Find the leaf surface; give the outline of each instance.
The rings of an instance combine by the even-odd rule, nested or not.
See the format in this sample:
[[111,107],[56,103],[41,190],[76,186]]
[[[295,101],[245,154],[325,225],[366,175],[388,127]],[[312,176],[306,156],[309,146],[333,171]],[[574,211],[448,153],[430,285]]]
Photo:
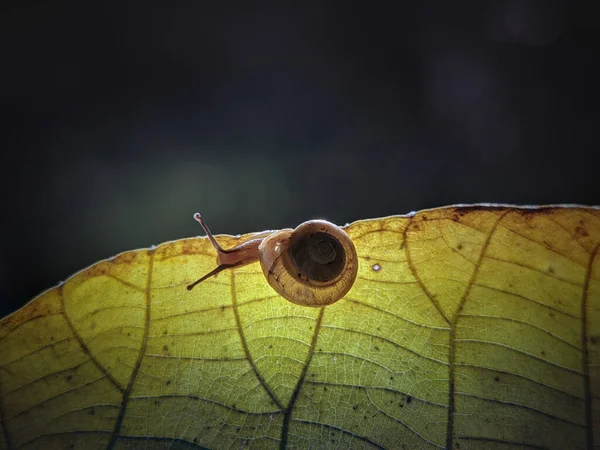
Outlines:
[[[294,305],[277,296],[267,283],[257,263],[227,271],[187,292],[186,285],[215,267],[215,254],[207,238],[182,239],[150,249],[124,253],[85,269],[0,322],[0,448],[320,448],[528,448],[600,448],[600,211],[592,208],[564,207],[531,209],[485,206],[458,206],[425,211],[412,215],[360,221],[346,227],[359,255],[359,275],[347,297],[328,307],[316,309]],[[251,238],[252,234],[240,237],[218,236],[225,249]]]

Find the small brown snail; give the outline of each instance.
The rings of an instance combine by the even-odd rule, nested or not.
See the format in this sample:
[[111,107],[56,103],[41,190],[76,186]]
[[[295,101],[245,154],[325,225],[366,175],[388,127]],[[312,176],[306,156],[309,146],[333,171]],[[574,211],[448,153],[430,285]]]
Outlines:
[[348,235],[338,226],[323,220],[311,220],[300,225],[295,229],[285,229],[273,232],[264,237],[253,239],[231,249],[222,249],[204,222],[200,214],[196,213],[193,217],[200,223],[217,252],[217,267],[187,287],[189,291],[196,285],[226,269],[240,266],[260,261],[263,273],[271,287],[287,300],[302,306],[320,307],[332,304],[342,298],[351,288],[357,275],[358,263],[355,247]]

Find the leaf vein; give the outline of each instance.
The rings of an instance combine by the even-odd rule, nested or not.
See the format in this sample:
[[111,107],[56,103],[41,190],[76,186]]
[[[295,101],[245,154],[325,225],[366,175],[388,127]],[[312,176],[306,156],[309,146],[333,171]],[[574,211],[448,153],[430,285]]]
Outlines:
[[462,436],[457,436],[457,440],[473,440],[487,442],[492,443],[507,444],[512,446],[523,447],[540,450],[547,450],[547,447],[544,447],[533,444],[529,444],[521,442],[516,441],[512,441],[501,439],[485,437],[469,436],[464,436],[460,435]]
[[247,358],[245,356],[233,357],[222,357],[214,358],[198,357],[190,356],[170,355],[160,354],[146,353],[144,357],[149,357],[162,359],[185,360],[199,361],[216,362],[225,362],[246,360]]
[[337,431],[369,444],[381,450],[385,450],[385,447],[384,447],[372,440],[364,436],[359,435],[354,433],[350,431],[337,426],[319,422],[310,420],[296,418],[292,418],[291,421],[311,425],[319,426]]
[[264,415],[279,414],[284,413],[282,409],[270,411],[256,412],[258,411],[249,411],[228,405],[220,401],[192,394],[163,394],[161,395],[145,395],[131,396],[130,400],[150,400],[173,399],[186,399],[213,404],[238,413],[252,415]]
[[549,310],[579,321],[580,317],[574,315],[541,302],[527,297],[520,294],[501,289],[486,285],[478,283],[473,283],[473,285],[479,287],[491,290],[515,297],[542,307]]
[[78,322],[83,322],[89,318],[99,313],[111,310],[135,309],[140,309],[145,310],[145,307],[141,305],[121,305],[119,306],[108,306],[96,309],[85,314],[77,319]]
[[[369,363],[377,366],[383,369],[389,373],[394,375],[405,374],[407,371],[395,371],[383,364],[365,357],[348,353],[333,351],[315,351],[315,353],[322,354],[337,356],[341,356],[348,357]],[[444,364],[448,363],[441,363]]]
[[237,300],[235,285],[235,271],[232,269],[230,273],[231,277],[231,294],[234,314],[241,342],[244,352],[246,358],[259,382],[269,396],[279,408],[283,409],[283,406],[278,398],[265,381],[262,375],[258,369],[251,355],[247,344],[243,325],[242,327]]
[[457,362],[454,364],[457,366],[471,368],[488,371],[500,374],[505,375],[516,377],[524,380],[529,381],[538,385],[555,391],[559,393],[573,398],[582,401],[585,399],[581,396],[579,396],[562,390],[558,388],[544,383],[538,380],[519,374],[488,367],[465,363]]
[[275,339],[280,340],[286,340],[301,344],[302,345],[310,348],[310,343],[307,343],[299,339],[293,337],[285,336],[280,336],[275,334],[271,334],[271,335],[262,336],[258,336],[248,339],[247,338],[247,342],[266,340],[271,340]]
[[21,411],[6,419],[7,421],[11,421],[17,418],[38,407],[42,406],[48,402],[67,394],[71,393],[80,389],[84,387],[89,386],[105,378],[102,374],[100,376],[87,382],[80,385],[61,392],[55,395],[48,397],[41,401]]
[[26,445],[31,444],[38,440],[42,439],[46,437],[57,436],[68,436],[74,434],[109,434],[112,432],[109,430],[103,430],[97,429],[95,430],[74,430],[54,432],[44,433],[29,439],[21,443],[14,448],[16,449],[22,447]]
[[474,318],[487,319],[494,320],[507,321],[530,327],[543,332],[578,351],[583,351],[580,347],[557,335],[541,327],[535,325],[529,322],[505,316],[500,316],[469,314],[461,314],[460,317]]
[[507,227],[503,227],[506,231],[511,232],[533,243],[538,245],[559,256],[563,258],[567,259],[581,267],[585,267],[583,264],[570,257],[563,254],[549,246],[541,242],[532,239],[524,234],[520,233],[513,229]]
[[483,245],[476,264],[457,309],[455,314],[450,323],[451,327],[449,339],[449,391],[447,429],[446,446],[449,450],[453,448],[454,419],[455,409],[455,373],[456,333],[456,323],[474,284],[476,278],[483,259],[488,248],[491,240],[499,224],[509,210],[507,209],[499,215],[490,230]]
[[392,393],[406,396],[410,396],[413,401],[417,401],[426,404],[447,409],[448,405],[427,400],[420,397],[417,397],[411,394],[388,387],[384,386],[371,386],[354,384],[342,383],[338,383],[315,380],[305,380],[305,383],[316,385],[320,385],[336,387],[340,387],[354,389],[354,388],[364,390],[375,390],[384,391]]
[[583,376],[583,373],[578,371],[578,370],[567,367],[546,359],[542,358],[538,356],[520,349],[517,349],[505,344],[497,342],[477,339],[462,339],[458,338],[460,339],[455,339],[456,342],[462,342],[484,344],[501,347],[518,353],[523,355],[540,361],[544,363],[566,371],[574,374],[579,376]]
[[9,335],[16,331],[23,326],[29,323],[39,320],[54,316],[61,315],[64,313],[60,312],[46,314],[42,314],[37,316],[31,317],[17,324],[4,335],[0,338],[0,342],[1,342],[8,338]]
[[413,276],[421,289],[426,295],[437,311],[444,320],[450,325],[450,320],[441,307],[439,303],[429,291],[422,281],[417,273],[416,268],[413,263],[411,258],[407,236],[408,236],[408,231],[414,219],[414,216],[409,219],[409,220],[402,234],[403,238],[403,245],[405,252],[407,262],[410,270]]
[[230,327],[228,328],[218,329],[186,333],[173,333],[169,332],[168,335],[161,334],[157,335],[149,335],[148,338],[151,339],[158,339],[168,337],[168,338],[175,337],[185,337],[202,336],[206,336],[226,332],[237,331],[237,327]]
[[582,287],[582,284],[571,280],[554,275],[552,275],[546,271],[540,269],[517,261],[512,261],[488,255],[484,258],[497,261],[529,270],[539,273],[551,279],[569,284],[578,287]]
[[496,399],[489,398],[469,393],[463,392],[456,392],[456,395],[473,398],[491,403],[494,403],[503,405],[512,406],[528,410],[550,418],[558,420],[574,425],[581,427],[586,427],[585,423],[581,423],[573,420],[562,417],[556,415],[531,406],[525,405],[520,403]]
[[581,306],[582,327],[581,328],[581,343],[583,351],[582,360],[582,365],[584,389],[585,410],[586,424],[586,442],[588,448],[593,448],[594,444],[594,436],[592,411],[591,384],[591,379],[589,371],[588,336],[588,311],[587,302],[589,295],[589,284],[594,262],[600,248],[600,244],[597,244],[590,257],[586,272],[582,297]]
[[[438,359],[418,353],[418,352],[396,342],[388,338],[368,332],[364,331],[351,329],[343,327],[339,327],[334,325],[324,325],[323,328],[339,330],[366,336],[386,342],[396,347],[406,351],[420,358],[426,359],[441,364],[448,365],[448,362],[442,361]],[[324,351],[319,353],[325,353]]]
[[146,310],[144,324],[144,331],[140,349],[126,389],[122,393],[122,401],[119,413],[109,442],[107,448],[112,449],[117,439],[125,414],[131,392],[145,353],[148,340],[151,316],[151,284],[154,267],[155,249],[147,250],[147,255],[149,256],[147,277],[145,290],[146,304]]
[[451,329],[447,327],[441,327],[430,325],[424,324],[410,320],[405,317],[398,315],[386,309],[374,305],[368,304],[345,296],[344,300],[366,308],[369,308],[382,313],[389,315],[394,318],[408,323],[412,325],[435,330],[445,331],[449,331]]
[[289,424],[293,410],[301,389],[305,380],[308,369],[315,351],[316,345],[320,331],[325,309],[322,307],[319,312],[314,329],[309,350],[303,368],[293,392],[291,396],[289,404],[285,410],[282,428],[280,449],[286,449],[288,440]]
[[65,337],[40,347],[36,349],[29,353],[19,356],[12,360],[6,362],[0,365],[0,369],[4,369],[6,366],[10,365],[27,358],[49,348],[51,348],[61,343],[67,342],[71,341],[74,337]]
[[416,430],[404,422],[397,418],[391,415],[387,412],[381,408],[372,400],[368,391],[366,391],[366,395],[370,402],[376,409],[387,417],[391,418],[394,421],[407,429],[422,440],[429,444],[439,448],[444,448],[444,446],[430,440],[426,438],[422,435]]
[[[6,417],[4,401],[4,394],[0,394],[0,421],[2,428],[3,433],[7,447],[10,450],[14,448],[14,444],[12,440],[11,434],[9,433],[6,421]],[[0,386],[0,393],[2,392],[1,385]]]
[[117,389],[121,392],[123,392],[123,387],[104,366],[91,352],[89,348],[75,327],[66,311],[66,305],[64,291],[64,284],[59,286],[57,294],[60,296],[63,318],[64,317],[71,332],[76,339],[81,349],[86,356],[93,361],[94,364],[115,387]]

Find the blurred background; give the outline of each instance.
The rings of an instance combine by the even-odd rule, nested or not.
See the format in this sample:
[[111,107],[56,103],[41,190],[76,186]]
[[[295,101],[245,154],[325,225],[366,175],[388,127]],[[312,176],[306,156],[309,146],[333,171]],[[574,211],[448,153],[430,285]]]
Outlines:
[[452,2],[442,1],[399,2],[393,10],[372,3],[360,8],[341,2],[254,5],[249,2],[168,2],[169,7],[131,2],[11,2],[0,7],[0,54],[2,245],[0,264],[0,315],[4,315],[88,265],[117,253],[203,233],[191,214],[200,210],[213,232],[233,234],[295,226],[310,218],[323,217],[339,224],[456,203],[501,202],[520,204],[578,203],[600,204],[598,165],[600,19],[596,3],[522,0]]

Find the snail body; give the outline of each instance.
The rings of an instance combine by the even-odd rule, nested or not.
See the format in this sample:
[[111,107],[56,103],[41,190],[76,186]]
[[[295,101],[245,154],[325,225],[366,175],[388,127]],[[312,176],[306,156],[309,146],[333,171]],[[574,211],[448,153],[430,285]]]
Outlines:
[[349,237],[340,227],[323,220],[313,220],[305,222],[294,229],[285,229],[273,232],[264,237],[251,240],[234,248],[225,250],[220,247],[198,213],[193,216],[200,223],[217,251],[217,268],[189,286],[188,291],[199,283],[223,270],[259,261],[264,275],[271,287],[283,297],[289,301],[302,306],[317,307],[327,306],[340,300],[351,288],[356,278],[358,267],[358,261],[354,245]]

